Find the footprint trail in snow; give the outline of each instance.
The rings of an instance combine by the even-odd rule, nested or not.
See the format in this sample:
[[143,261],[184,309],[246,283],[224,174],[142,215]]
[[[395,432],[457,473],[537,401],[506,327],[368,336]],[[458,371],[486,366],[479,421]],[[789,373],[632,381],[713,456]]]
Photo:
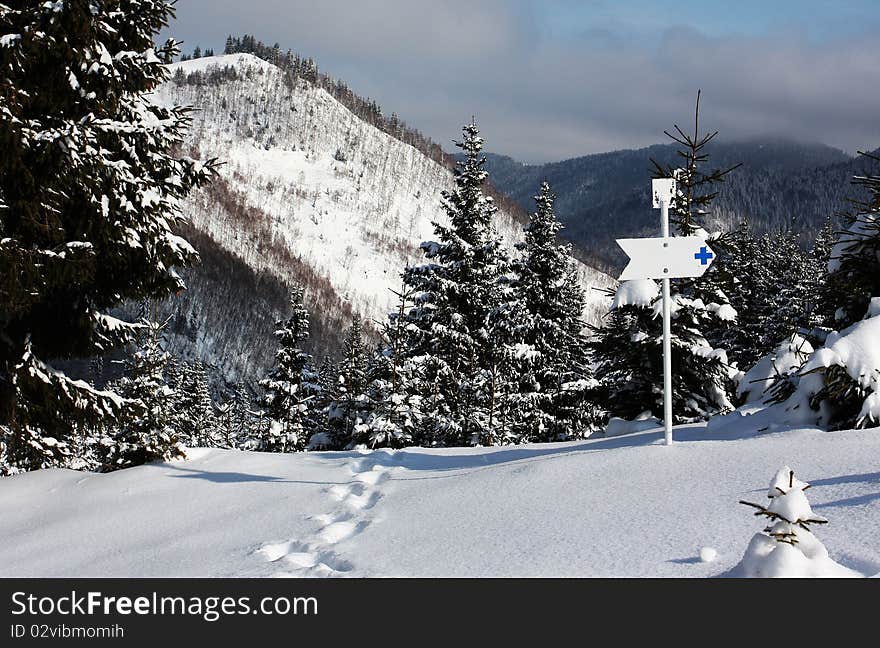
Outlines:
[[390,478],[389,469],[376,463],[367,456],[350,461],[347,466],[353,478],[349,483],[332,485],[326,492],[334,509],[329,512],[315,515],[310,518],[321,525],[317,532],[306,541],[292,540],[266,543],[255,552],[282,569],[273,576],[343,576],[355,569],[351,563],[339,556],[334,549],[336,544],[355,537],[364,531],[372,522],[372,510],[383,496],[381,486]]

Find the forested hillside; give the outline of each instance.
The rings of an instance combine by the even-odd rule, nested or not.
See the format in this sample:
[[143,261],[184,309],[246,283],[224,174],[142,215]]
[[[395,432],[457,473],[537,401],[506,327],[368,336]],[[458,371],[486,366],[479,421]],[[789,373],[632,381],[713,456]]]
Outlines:
[[[188,197],[185,207],[191,231],[205,247],[204,267],[187,273],[188,292],[165,303],[165,312],[172,317],[172,347],[176,356],[204,361],[228,382],[243,380],[251,382],[271,361],[274,345],[271,323],[278,315],[280,287],[294,283],[306,288],[306,305],[312,313],[309,350],[317,357],[337,354],[342,333],[357,313],[365,318],[367,334],[382,324],[393,305],[403,269],[421,257],[419,243],[432,235],[432,221],[445,219],[439,193],[452,185],[452,172],[400,138],[392,136],[349,110],[317,83],[293,74],[249,53],[236,54],[183,61],[172,66],[172,79],[153,96],[162,105],[193,105],[197,110],[183,146],[186,152],[199,159],[217,158],[222,164],[216,182]],[[580,263],[577,269],[588,292],[587,321],[597,321],[607,302],[603,290],[615,282],[608,276]],[[503,204],[494,225],[508,245],[522,238],[523,214],[519,209],[504,210]],[[246,359],[229,351],[248,347]],[[238,284],[232,276],[253,277]]]
[[[866,165],[864,161],[822,144],[802,144],[780,139],[737,142],[712,141],[707,148],[712,164],[720,168],[743,164],[727,176],[708,223],[727,230],[746,218],[758,233],[792,227],[801,233],[805,243],[810,243],[825,219],[848,207],[847,198],[861,195],[851,184],[850,179]],[[490,155],[488,166],[496,186],[525,206],[530,200],[530,186],[547,178],[558,194],[557,211],[567,226],[564,235],[596,257],[613,273],[625,266],[625,257],[613,242],[616,238],[654,234],[657,228],[656,213],[651,210],[649,194],[652,159],[667,166],[676,162],[674,145],[655,145],[642,149],[617,151],[539,165],[524,165],[506,156]]]

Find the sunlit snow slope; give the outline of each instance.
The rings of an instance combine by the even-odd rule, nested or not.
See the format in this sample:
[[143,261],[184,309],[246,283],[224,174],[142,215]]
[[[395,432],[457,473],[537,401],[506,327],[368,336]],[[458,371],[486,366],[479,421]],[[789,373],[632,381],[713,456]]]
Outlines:
[[[155,95],[161,103],[191,105],[198,108],[184,148],[204,158],[217,157],[226,164],[220,169],[222,190],[202,191],[192,196],[186,211],[195,226],[256,270],[266,270],[287,281],[294,278],[289,262],[291,255],[314,270],[318,276],[329,281],[337,295],[355,311],[381,321],[393,303],[392,289],[399,288],[399,273],[406,263],[419,259],[418,243],[432,238],[431,220],[444,219],[440,206],[440,191],[451,186],[453,174],[412,147],[399,141],[358,118],[325,91],[302,80],[291,86],[279,68],[246,53],[184,61],[172,66],[173,78]],[[579,263],[590,302],[585,319],[594,322],[604,308],[605,297],[597,288],[610,286],[613,279]],[[495,225],[508,242],[520,238],[522,226],[508,214],[500,213]],[[254,211],[248,218],[230,218],[230,202]],[[229,66],[236,74],[218,73]]]
[[[788,465],[813,486],[807,492],[814,511],[830,522],[814,530],[835,561],[865,576],[880,573],[880,502],[877,460],[880,442],[876,429],[827,433],[813,428],[758,435],[747,416],[721,431],[698,425],[675,428],[676,445],[664,446],[662,430],[578,442],[485,448],[450,448],[280,454],[194,449],[190,460],[151,464],[102,475],[47,469],[0,480],[0,577],[313,576],[645,576],[702,577],[724,575],[739,562],[751,538],[767,524],[739,501],[766,502],[767,484],[781,466]],[[700,561],[710,548],[718,554],[713,562]]]

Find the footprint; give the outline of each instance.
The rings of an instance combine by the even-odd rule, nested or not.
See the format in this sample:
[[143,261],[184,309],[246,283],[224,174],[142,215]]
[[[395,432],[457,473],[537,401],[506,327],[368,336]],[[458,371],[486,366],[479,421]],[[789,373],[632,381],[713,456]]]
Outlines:
[[348,466],[352,476],[352,482],[332,485],[324,491],[333,500],[345,505],[331,512],[315,514],[309,518],[322,526],[312,538],[312,543],[293,541],[266,543],[256,551],[270,562],[286,564],[291,570],[276,572],[275,577],[291,577],[307,575],[334,577],[343,576],[354,570],[354,566],[331,549],[334,545],[361,533],[372,522],[364,512],[373,508],[384,496],[379,490],[373,488],[389,480],[391,476],[389,468],[377,464],[373,456],[367,456],[349,461]]
[[344,568],[339,568],[345,566],[335,561],[333,565],[322,562],[315,567],[315,572],[320,575],[328,577],[336,577],[345,575],[347,572],[351,571],[352,567]]
[[292,540],[284,542],[266,544],[259,548],[255,553],[259,553],[266,557],[269,562],[275,562],[291,552],[296,552],[302,549],[301,543]]
[[326,544],[335,544],[362,532],[369,523],[366,521],[345,520],[330,524],[322,529],[318,534]]
[[319,558],[315,553],[309,552],[293,552],[283,556],[283,560],[288,563],[297,567],[304,568],[310,568],[316,566],[319,562]]
[[357,459],[352,461],[349,465],[350,469],[353,474],[363,473],[375,468],[375,462],[370,459],[365,458],[363,459]]
[[314,520],[324,525],[330,525],[334,523],[350,520],[352,516],[350,513],[327,513],[323,514],[317,514],[308,518]]
[[360,472],[355,475],[355,479],[365,484],[373,486],[383,483],[388,480],[390,476],[387,469],[375,465],[371,471]]
[[349,495],[344,501],[344,503],[356,510],[368,510],[375,506],[376,504],[382,496],[380,493],[374,491],[361,494],[362,495]]
[[342,501],[352,495],[360,495],[363,493],[365,486],[361,483],[355,483],[351,484],[338,484],[333,486],[328,489],[329,494],[338,501]]

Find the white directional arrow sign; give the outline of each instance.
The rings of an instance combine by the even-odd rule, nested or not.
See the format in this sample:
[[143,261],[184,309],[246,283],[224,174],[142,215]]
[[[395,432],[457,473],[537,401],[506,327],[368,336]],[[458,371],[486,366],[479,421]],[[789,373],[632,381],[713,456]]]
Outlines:
[[618,239],[617,242],[631,260],[619,277],[621,281],[641,279],[664,279],[702,276],[715,258],[715,254],[702,237],[687,237]]
[[661,279],[662,288],[664,413],[664,428],[666,444],[670,446],[673,442],[672,427],[672,392],[671,311],[670,278],[700,277],[708,269],[715,257],[714,252],[701,237],[669,237],[669,206],[677,195],[677,183],[675,178],[657,178],[652,181],[653,206],[661,210],[661,238],[620,239],[616,241],[631,259],[619,278],[622,281],[652,279]]

